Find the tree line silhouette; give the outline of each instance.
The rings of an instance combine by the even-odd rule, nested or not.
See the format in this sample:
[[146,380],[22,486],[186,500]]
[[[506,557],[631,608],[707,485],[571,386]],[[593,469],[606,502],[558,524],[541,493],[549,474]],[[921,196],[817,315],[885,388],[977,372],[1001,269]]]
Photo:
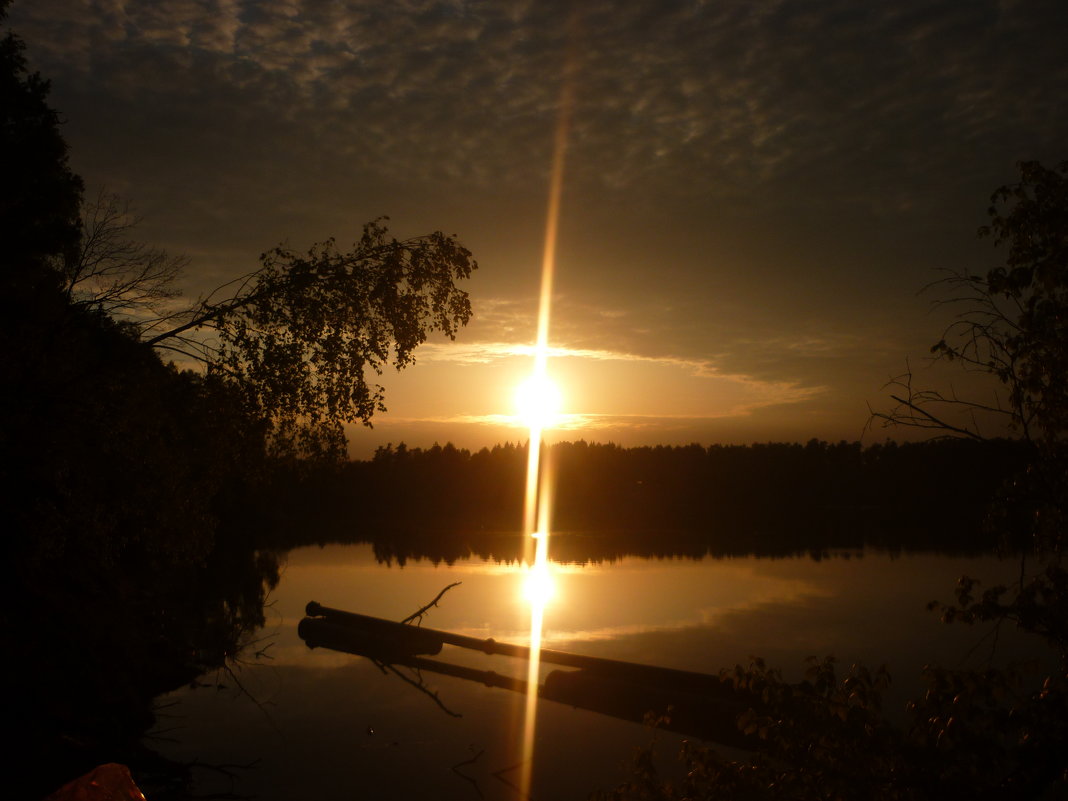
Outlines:
[[[627,447],[578,441],[549,445],[544,458],[552,477],[553,531],[601,535],[558,540],[550,556],[567,561],[597,560],[625,555],[780,555],[866,547],[979,553],[1000,546],[999,535],[985,523],[985,511],[1004,483],[1027,464],[1028,446],[1011,440],[982,443],[955,439],[914,443],[776,443],[741,445]],[[424,557],[449,561],[473,555],[518,559],[522,546],[504,534],[520,534],[528,446],[508,443],[473,452],[450,445],[411,449],[403,444],[380,447],[372,458],[286,482],[273,493],[278,505],[262,526],[273,530],[277,547],[330,542],[371,542],[384,560]]]

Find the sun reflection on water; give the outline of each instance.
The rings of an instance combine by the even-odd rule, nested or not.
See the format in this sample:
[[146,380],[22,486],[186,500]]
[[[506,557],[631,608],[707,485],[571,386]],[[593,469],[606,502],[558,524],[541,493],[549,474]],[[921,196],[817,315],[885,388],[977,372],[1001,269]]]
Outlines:
[[530,655],[527,674],[527,692],[524,716],[520,781],[519,785],[521,797],[529,797],[534,757],[534,744],[542,637],[545,607],[548,600],[552,581],[549,575],[548,552],[550,508],[550,488],[549,471],[541,458],[541,427],[532,427],[529,448],[527,495],[525,505],[529,536],[528,550],[532,545],[533,555],[527,561],[524,583],[531,609],[530,634]]
[[523,583],[523,598],[533,606],[545,606],[555,596],[556,590],[555,582],[551,574],[549,563],[545,562],[540,562],[536,559],[534,564],[525,572]]

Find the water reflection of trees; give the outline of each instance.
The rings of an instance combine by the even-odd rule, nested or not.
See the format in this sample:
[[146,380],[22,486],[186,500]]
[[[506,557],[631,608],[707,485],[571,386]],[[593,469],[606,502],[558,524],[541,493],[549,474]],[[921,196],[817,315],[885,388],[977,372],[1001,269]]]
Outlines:
[[[805,546],[788,544],[777,546],[773,543],[751,548],[710,545],[700,532],[658,531],[607,533],[585,532],[564,532],[555,534],[550,541],[550,560],[566,564],[611,564],[627,558],[654,559],[687,559],[692,560],[755,557],[769,559],[802,557],[818,561],[830,558],[862,558],[865,547],[895,554],[923,552],[951,555],[977,555],[990,552],[978,547],[973,550],[933,547],[927,542],[914,547],[904,546],[883,547],[852,540]],[[451,565],[462,560],[480,560],[508,564],[520,562],[524,557],[525,539],[519,534],[470,534],[456,538],[436,532],[397,532],[383,538],[369,540],[376,560],[382,564],[403,566],[410,562],[425,560],[435,564]]]
[[[69,304],[49,281],[37,276],[5,319],[20,346],[2,348],[6,386],[2,403],[6,427],[0,481],[5,497],[5,553],[10,569],[3,586],[3,628],[18,686],[8,705],[10,730],[20,733],[8,756],[22,767],[7,788],[12,797],[42,797],[60,783],[104,762],[120,761],[135,767],[138,783],[150,789],[142,764],[163,765],[139,745],[139,738],[153,722],[152,699],[226,663],[249,631],[262,624],[265,592],[278,581],[278,561],[258,544],[262,531],[242,514],[262,477],[262,432],[231,393],[210,378],[176,371],[129,338],[120,324]],[[181,775],[166,771],[168,783]]]
[[23,568],[6,600],[5,631],[11,645],[9,669],[20,673],[16,691],[10,696],[8,724],[20,734],[8,753],[21,768],[10,784],[22,792],[19,797],[41,797],[58,784],[106,762],[118,761],[131,766],[143,791],[151,798],[185,798],[189,767],[171,763],[146,748],[140,739],[156,722],[155,700],[158,695],[195,682],[200,675],[227,665],[264,622],[265,595],[279,580],[277,557],[224,537],[199,560],[174,559],[166,569],[155,569],[132,554],[122,554],[112,563],[82,561],[76,565],[48,560]]
[[[977,553],[994,549],[998,539],[984,527],[984,510],[1002,481],[1024,460],[1020,447],[1008,441],[985,444],[957,441],[862,447],[857,443],[812,442],[805,445],[780,443],[746,446],[624,448],[583,442],[555,444],[548,455],[555,474],[554,531],[584,533],[554,540],[552,558],[567,562],[610,561],[627,556],[666,557],[822,555],[833,550],[865,548]],[[526,447],[508,444],[472,453],[449,445],[426,449],[386,446],[374,458],[282,483],[274,496],[283,509],[265,523],[278,547],[331,542],[371,542],[380,561],[401,563],[417,557],[447,563],[472,557],[507,562],[522,558],[518,541],[499,532],[517,532],[521,518]]]

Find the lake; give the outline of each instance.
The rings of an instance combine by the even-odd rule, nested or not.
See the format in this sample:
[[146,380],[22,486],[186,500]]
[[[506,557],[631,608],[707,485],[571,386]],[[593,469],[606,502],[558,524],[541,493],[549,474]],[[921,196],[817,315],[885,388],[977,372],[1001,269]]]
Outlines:
[[[303,644],[296,631],[307,601],[394,620],[403,619],[459,580],[424,620],[425,626],[497,641],[527,643],[530,609],[522,593],[523,566],[474,558],[450,563],[408,559],[403,567],[379,562],[369,544],[298,548],[289,553],[280,585],[269,600],[268,624],[230,677],[224,672],[203,678],[207,687],[180,690],[160,699],[159,723],[148,744],[171,758],[215,766],[195,769],[198,793],[231,793],[263,799],[515,799],[524,698],[515,692],[447,676],[381,668],[367,659]],[[805,657],[835,655],[841,663],[887,664],[894,680],[885,705],[889,715],[920,689],[919,670],[929,662],[951,667],[1043,658],[1044,647],[1004,629],[994,639],[986,629],[944,625],[925,606],[932,599],[951,601],[956,578],[965,573],[993,582],[1010,580],[1019,573],[1019,561],[920,553],[840,552],[821,558],[620,558],[598,562],[551,564],[556,593],[545,609],[544,647],[707,673],[761,656],[791,679],[801,678]],[[683,736],[545,700],[538,703],[532,796],[544,799],[579,799],[620,782],[633,749],[655,740],[660,762],[669,771]],[[496,673],[525,677],[525,662],[446,646],[437,659]],[[252,654],[266,648],[267,659]]]

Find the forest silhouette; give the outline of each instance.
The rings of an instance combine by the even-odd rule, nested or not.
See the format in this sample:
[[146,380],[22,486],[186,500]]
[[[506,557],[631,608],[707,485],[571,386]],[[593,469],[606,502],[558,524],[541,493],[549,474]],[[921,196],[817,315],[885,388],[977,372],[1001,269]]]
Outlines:
[[[598,561],[627,555],[692,557],[736,555],[782,556],[860,547],[969,553],[988,552],[1004,543],[984,521],[984,512],[1005,481],[1025,466],[1029,448],[1011,439],[984,443],[954,440],[899,444],[829,443],[813,440],[806,444],[772,443],[744,446],[698,445],[625,448],[612,444],[562,441],[545,449],[554,489],[553,531],[582,533],[587,536],[553,539],[549,556],[558,561]],[[379,447],[373,458],[286,479],[271,494],[292,516],[281,517],[276,507],[262,527],[274,531],[276,548],[333,542],[371,542],[383,561],[423,558],[448,562],[472,556],[510,561],[521,557],[520,533],[527,452],[526,444],[505,444],[472,452],[448,444],[424,449],[402,445]]]

